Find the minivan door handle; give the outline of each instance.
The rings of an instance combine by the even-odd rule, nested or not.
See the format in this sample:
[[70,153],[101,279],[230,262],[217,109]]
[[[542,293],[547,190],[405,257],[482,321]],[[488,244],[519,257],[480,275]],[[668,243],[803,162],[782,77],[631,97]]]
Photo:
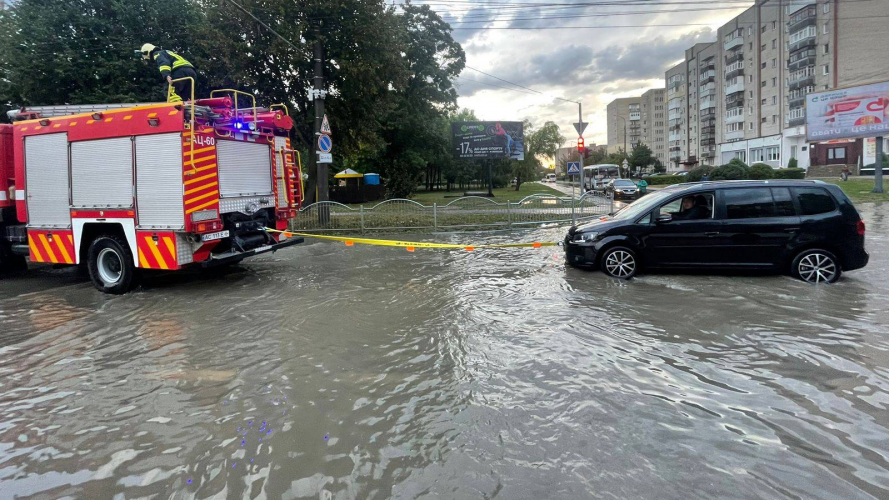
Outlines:
[[789,233],[796,232],[800,231],[801,228],[797,227],[794,227],[790,228],[785,228],[784,231]]
[[703,232],[704,236],[713,237],[711,236],[716,236],[720,234],[719,232]]

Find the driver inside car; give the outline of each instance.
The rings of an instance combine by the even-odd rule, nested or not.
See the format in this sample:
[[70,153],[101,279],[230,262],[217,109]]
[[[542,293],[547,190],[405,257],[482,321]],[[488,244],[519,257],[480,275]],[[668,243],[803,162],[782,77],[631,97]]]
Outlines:
[[680,211],[676,213],[672,214],[674,220],[693,220],[708,219],[710,216],[710,210],[707,206],[707,201],[703,196],[699,195],[695,196],[688,196],[683,199]]

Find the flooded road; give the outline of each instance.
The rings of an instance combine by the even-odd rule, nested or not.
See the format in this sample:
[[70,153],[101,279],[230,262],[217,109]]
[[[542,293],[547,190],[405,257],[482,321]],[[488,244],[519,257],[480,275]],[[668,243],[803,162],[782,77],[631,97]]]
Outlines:
[[[889,482],[889,216],[872,205],[860,207],[868,225],[869,267],[846,275],[838,285],[813,287],[785,276],[646,275],[626,283],[564,266],[560,249],[454,252],[393,249],[311,243],[216,274],[155,279],[142,289],[122,297],[103,296],[72,271],[45,267],[0,283],[0,499],[13,498],[334,498],[574,498],[888,498]],[[560,239],[565,230],[555,228],[511,235],[444,235],[438,242],[483,243]]]

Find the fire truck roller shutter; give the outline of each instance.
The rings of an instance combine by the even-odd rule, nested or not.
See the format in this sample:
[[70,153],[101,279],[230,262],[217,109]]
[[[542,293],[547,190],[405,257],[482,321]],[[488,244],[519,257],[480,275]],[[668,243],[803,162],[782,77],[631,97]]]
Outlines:
[[28,218],[30,226],[65,228],[70,226],[68,142],[66,133],[59,133],[25,137],[25,162]]
[[217,145],[217,159],[219,172],[220,198],[226,198],[252,196],[271,196],[273,192],[271,172],[271,153],[269,144],[262,144],[236,141],[218,140]]
[[282,149],[286,149],[287,145],[287,137],[278,137],[276,136],[274,140],[276,173],[277,191],[278,196],[277,205],[278,208],[286,208],[288,205],[288,197],[292,195],[287,192],[286,174],[284,160],[281,153]]
[[133,148],[131,136],[119,138],[71,142],[71,162],[72,206],[76,208],[133,208]]
[[182,140],[180,132],[145,136],[137,136],[135,141],[136,155],[136,182],[138,228],[177,229],[184,229],[183,187]]

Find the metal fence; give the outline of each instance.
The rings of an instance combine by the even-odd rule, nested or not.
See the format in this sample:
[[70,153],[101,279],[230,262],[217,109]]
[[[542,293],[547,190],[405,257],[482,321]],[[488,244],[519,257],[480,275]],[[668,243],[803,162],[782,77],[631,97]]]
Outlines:
[[446,204],[424,205],[415,201],[404,199],[388,200],[370,207],[363,205],[356,207],[330,201],[315,203],[301,209],[291,224],[292,230],[305,232],[374,231],[430,230],[437,231],[511,229],[554,223],[573,224],[614,212],[614,201],[611,197],[599,192],[589,192],[580,197],[545,195],[531,195],[517,202],[497,202],[489,198],[473,196],[458,198]]

